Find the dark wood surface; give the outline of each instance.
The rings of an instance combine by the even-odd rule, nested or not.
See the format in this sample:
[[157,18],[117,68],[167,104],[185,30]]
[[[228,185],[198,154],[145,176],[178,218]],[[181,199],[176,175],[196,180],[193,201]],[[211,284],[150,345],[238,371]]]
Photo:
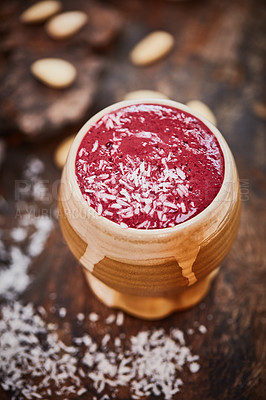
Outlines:
[[[153,0],[125,1],[116,0],[101,4],[110,4],[122,14],[126,24],[115,42],[101,53],[102,62],[105,66],[104,73],[98,82],[94,102],[84,115],[57,137],[47,138],[44,132],[39,142],[28,143],[17,127],[7,135],[5,130],[6,154],[1,169],[1,180],[0,193],[6,202],[1,202],[2,239],[7,247],[12,244],[8,232],[18,224],[18,201],[15,197],[15,182],[23,178],[22,172],[30,157],[37,157],[44,163],[45,169],[41,176],[52,196],[48,201],[40,203],[28,200],[40,212],[49,214],[56,209],[56,183],[60,177],[60,172],[53,164],[53,153],[62,137],[75,132],[90,115],[113,102],[120,100],[127,91],[141,89],[153,89],[163,92],[171,98],[184,103],[195,98],[203,101],[209,105],[217,117],[218,127],[226,139],[235,157],[240,177],[242,196],[242,218],[238,236],[206,298],[191,310],[174,314],[162,321],[150,322],[139,320],[127,315],[121,328],[115,325],[106,327],[104,320],[111,312],[94,297],[86,283],[81,269],[64,243],[57,220],[53,218],[54,227],[41,254],[32,260],[30,267],[32,282],[19,296],[19,301],[33,303],[34,307],[43,306],[48,314],[44,320],[58,324],[58,336],[67,343],[71,343],[71,338],[87,330],[97,343],[99,334],[109,331],[116,336],[121,331],[129,337],[142,330],[162,327],[167,331],[173,326],[185,331],[198,323],[207,327],[205,335],[196,334],[187,339],[187,343],[195,354],[199,354],[201,368],[197,374],[190,374],[184,370],[182,376],[184,383],[180,393],[174,394],[173,399],[191,400],[196,398],[208,400],[217,399],[265,399],[266,393],[266,251],[265,225],[266,221],[265,194],[266,190],[266,166],[265,162],[266,144],[265,122],[266,118],[265,76],[266,66],[266,8],[263,1],[241,0],[232,2],[215,0],[177,2]],[[149,67],[135,68],[128,60],[128,51],[146,33],[156,28],[165,29],[173,33],[176,39],[175,48],[167,58]],[[96,328],[86,318],[82,328],[76,317],[81,311],[87,317],[92,310],[101,316]],[[102,398],[87,380],[88,393],[79,398],[85,399]],[[4,400],[11,398],[13,393],[4,391],[0,385],[0,398]],[[130,395],[126,389],[117,394],[118,399],[130,399]],[[63,320],[56,311],[65,306],[68,312]],[[3,61],[11,62],[10,54],[5,53],[0,67],[6,69]],[[11,2],[19,15],[21,3]],[[2,260],[5,269],[9,260]],[[2,299],[0,304],[5,305],[8,300]],[[75,399],[79,397],[74,395],[67,398]],[[56,298],[50,294],[56,292]]]

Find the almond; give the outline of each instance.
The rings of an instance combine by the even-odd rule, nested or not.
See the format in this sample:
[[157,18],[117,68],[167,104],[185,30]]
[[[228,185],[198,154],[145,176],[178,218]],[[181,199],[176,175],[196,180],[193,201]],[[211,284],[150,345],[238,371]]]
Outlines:
[[40,59],[34,62],[31,66],[31,71],[35,77],[48,86],[55,88],[65,88],[71,85],[74,81],[76,77],[76,69],[72,64],[67,61],[61,59],[55,58],[43,58],[45,59]]
[[187,106],[191,108],[195,111],[202,115],[205,118],[210,121],[213,125],[217,126],[217,122],[216,118],[214,114],[208,106],[202,102],[198,100],[192,100],[187,103]]
[[58,40],[67,38],[73,35],[79,31],[87,22],[88,18],[87,14],[81,11],[72,11],[68,12],[62,13],[54,17],[47,23],[46,27],[46,31],[49,36],[54,39]]
[[58,146],[55,152],[54,157],[54,161],[58,168],[61,169],[63,168],[65,163],[71,146],[73,142],[76,135],[71,135],[63,140]]
[[142,66],[150,64],[160,59],[168,54],[171,50],[174,44],[174,37],[170,33],[163,31],[154,31],[140,41],[132,50],[129,55],[131,62],[135,65]]
[[159,92],[151,90],[138,90],[136,91],[129,92],[124,96],[123,100],[130,100],[150,98],[168,99],[169,98],[165,95]]
[[48,1],[43,1],[36,3],[24,11],[20,17],[20,21],[24,23],[29,24],[39,23],[43,22],[58,12],[62,7],[62,6],[61,2],[57,1],[50,0],[50,1],[46,0]]

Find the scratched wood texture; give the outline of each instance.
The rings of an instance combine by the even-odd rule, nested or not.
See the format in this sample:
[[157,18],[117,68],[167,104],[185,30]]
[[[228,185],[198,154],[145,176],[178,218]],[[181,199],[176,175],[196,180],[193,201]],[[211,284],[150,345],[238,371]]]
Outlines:
[[[122,98],[127,91],[144,88],[161,91],[176,100],[183,102],[196,98],[206,102],[212,109],[217,117],[218,125],[234,154],[240,177],[242,196],[242,216],[239,234],[219,273],[207,297],[193,309],[175,314],[159,322],[145,322],[126,315],[123,327],[112,326],[114,335],[124,331],[128,335],[134,334],[143,329],[158,327],[178,327],[186,332],[196,320],[207,327],[205,335],[194,335],[188,343],[196,354],[200,355],[201,370],[192,376],[185,371],[182,375],[184,385],[181,394],[177,393],[173,398],[187,400],[197,399],[265,400],[266,390],[266,237],[265,233],[266,213],[265,201],[266,183],[266,135],[265,131],[266,109],[265,85],[266,57],[266,8],[263,1],[242,0],[230,1],[210,0],[178,2],[153,0],[102,1],[103,6],[110,5],[121,12],[126,22],[122,31],[113,44],[101,56],[105,67],[103,75],[98,82],[95,99],[88,111],[86,119],[96,111]],[[31,270],[34,277],[33,283],[21,297],[22,301],[31,301],[36,306],[41,305],[48,310],[52,307],[67,307],[68,313],[64,323],[52,311],[48,316],[48,320],[59,324],[58,335],[67,342],[71,342],[71,337],[80,331],[75,317],[79,311],[87,315],[94,310],[104,319],[111,312],[95,298],[88,288],[80,268],[64,242],[57,223],[44,251],[33,263]],[[17,129],[4,136],[7,146],[6,157],[1,169],[0,184],[1,194],[9,204],[2,211],[3,230],[7,230],[14,225],[16,206],[14,195],[14,181],[20,177],[22,167],[31,155],[38,156],[46,165],[44,176],[50,189],[61,174],[53,164],[53,152],[61,139],[79,128],[85,118],[83,114],[74,125],[68,126],[59,136],[46,139],[45,133],[39,142],[25,142],[23,134]],[[149,67],[137,68],[130,64],[127,57],[130,49],[143,35],[156,28],[166,29],[174,34],[176,41],[175,48],[167,58]],[[7,400],[12,396],[0,389],[0,399]],[[97,341],[99,333],[87,326],[92,337]],[[48,211],[56,205],[56,195],[47,206]],[[130,398],[128,393],[121,392],[118,399],[125,400]],[[105,332],[106,326],[100,322],[98,331]],[[54,301],[48,295],[54,291],[58,294]],[[12,2],[14,6],[21,10],[20,2]],[[91,396],[97,395],[91,386]],[[85,393],[84,399],[90,398]]]

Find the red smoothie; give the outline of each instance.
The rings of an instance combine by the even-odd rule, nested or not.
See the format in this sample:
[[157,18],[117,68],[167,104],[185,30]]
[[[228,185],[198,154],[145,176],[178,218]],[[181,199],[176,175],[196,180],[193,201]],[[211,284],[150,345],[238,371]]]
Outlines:
[[204,123],[188,113],[165,105],[140,104],[125,107],[107,114],[91,127],[83,139],[79,147],[76,158],[76,178],[84,199],[99,214],[118,224],[123,228],[151,229],[172,227],[192,218],[201,212],[213,201],[220,189],[224,178],[224,158],[219,144],[216,138]]

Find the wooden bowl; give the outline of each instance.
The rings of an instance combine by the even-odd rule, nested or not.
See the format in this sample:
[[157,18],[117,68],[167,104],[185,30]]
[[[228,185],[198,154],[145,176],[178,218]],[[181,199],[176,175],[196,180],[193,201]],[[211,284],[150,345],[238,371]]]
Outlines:
[[[200,301],[208,291],[211,281],[216,274],[221,263],[232,245],[237,233],[240,217],[240,196],[238,175],[232,154],[221,133],[209,122],[186,106],[169,100],[145,100],[125,101],[109,106],[91,118],[81,129],[77,135],[70,150],[62,175],[59,200],[60,223],[63,234],[70,249],[83,266],[87,281],[96,295],[106,305],[124,310],[136,316],[148,319],[161,318],[175,311],[191,307]],[[144,103],[160,104],[177,108],[188,112],[204,122],[217,138],[224,156],[225,165],[224,180],[219,192],[210,205],[195,217],[174,227],[148,230],[123,229],[117,224],[99,215],[85,201],[77,183],[75,173],[75,165],[76,153],[83,138],[91,126],[105,114],[127,105]]]

